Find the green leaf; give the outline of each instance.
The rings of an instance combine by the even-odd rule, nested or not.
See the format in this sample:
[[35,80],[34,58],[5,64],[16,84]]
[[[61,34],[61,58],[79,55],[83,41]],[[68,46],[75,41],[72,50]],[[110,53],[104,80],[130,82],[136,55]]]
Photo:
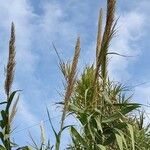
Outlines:
[[115,134],[113,133],[114,132],[110,130],[109,132],[111,133],[107,133],[110,135],[107,135],[107,137],[103,144],[105,145],[109,145],[115,141],[116,139]]
[[103,92],[102,93],[102,94],[104,98],[104,100],[108,103],[112,105],[112,103],[109,97],[108,96],[107,92],[105,91]]
[[112,105],[117,106],[131,106],[136,105],[137,106],[141,106],[141,104],[137,103],[115,103]]
[[8,99],[7,106],[6,107],[6,111],[8,111],[11,104],[15,95],[18,91],[19,91],[21,90],[17,90],[13,92],[12,92]]
[[84,111],[77,107],[73,104],[69,104],[71,111],[79,113],[82,113],[80,114],[84,113]]
[[94,129],[92,125],[92,128],[90,122],[93,115],[92,113],[87,119],[87,123],[89,132],[93,140],[95,140],[95,137],[93,129]]
[[106,147],[102,145],[99,144],[96,146],[102,150],[106,150]]
[[123,142],[122,138],[119,134],[115,134],[118,145],[120,149],[121,150],[123,150]]
[[108,123],[116,120],[120,118],[122,116],[118,113],[116,113],[112,115],[111,116],[104,119],[102,119],[102,123]]
[[128,124],[126,125],[128,125],[128,129],[130,133],[131,137],[132,145],[132,149],[135,150],[135,147],[134,134],[132,125]]
[[0,123],[2,130],[7,124],[7,119],[8,115],[3,109],[1,112],[2,120],[1,119]]
[[120,113],[124,115],[129,114],[127,113],[131,112],[136,109],[140,107],[140,104],[131,104],[133,105],[128,105],[121,109]]
[[8,102],[6,101],[2,102],[1,101],[0,105],[6,104]]
[[136,109],[140,107],[140,105],[138,104],[134,104],[132,105],[128,105],[124,107],[119,111],[115,113],[109,117],[106,118],[102,120],[102,123],[108,123],[116,120],[121,118],[123,116],[129,113],[130,112],[131,112]]
[[27,146],[23,146],[25,147],[21,147],[18,149],[16,150],[32,150]]
[[55,130],[51,120],[50,114],[48,109],[47,107],[47,112],[49,121],[51,126],[56,139],[56,150],[58,150],[60,142],[60,137],[61,133],[57,134],[57,132]]
[[85,108],[87,105],[87,100],[89,88],[85,90],[85,97],[84,95],[85,99]]
[[6,150],[5,147],[4,148],[1,144],[0,146],[0,150]]
[[35,149],[38,149],[38,146],[36,142],[32,136],[30,132],[29,131],[29,135],[31,140],[33,144]]
[[97,116],[96,115],[95,119],[97,126],[98,130],[100,130],[103,134],[103,130],[101,124],[101,120],[100,122],[101,119]]
[[84,141],[84,139],[72,125],[71,129],[71,133],[77,140],[78,138],[78,142],[79,140],[81,144],[85,146],[87,145],[86,141]]
[[124,144],[127,150],[128,145],[127,147],[127,145],[124,135],[124,133],[120,130],[116,128],[115,129],[121,137]]

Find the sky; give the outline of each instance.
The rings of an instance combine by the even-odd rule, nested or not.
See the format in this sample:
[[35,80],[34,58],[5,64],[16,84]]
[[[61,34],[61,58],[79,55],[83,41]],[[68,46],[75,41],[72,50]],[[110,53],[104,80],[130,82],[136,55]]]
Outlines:
[[[106,7],[106,0],[32,0],[0,0],[0,55],[0,68],[1,72],[0,77],[0,86],[1,92],[0,97],[4,99],[4,67],[6,66],[8,54],[8,44],[10,33],[11,22],[14,22],[16,30],[16,58],[17,62],[13,89],[21,89],[18,111],[14,124],[15,129],[13,136],[16,142],[22,145],[26,145],[30,141],[29,130],[36,139],[40,136],[39,124],[43,119],[43,121],[47,120],[46,107],[47,105],[49,109],[53,122],[57,130],[59,127],[60,111],[56,108],[55,103],[61,100],[59,93],[63,93],[62,82],[62,76],[58,67],[58,60],[52,45],[52,41],[57,48],[61,57],[70,62],[73,54],[75,43],[78,36],[81,38],[81,54],[78,67],[78,72],[81,72],[84,66],[93,62],[95,58],[95,46],[97,27],[97,20],[100,8],[102,7],[105,13]],[[116,18],[119,18],[117,28],[117,32],[110,46],[110,51],[130,56],[125,58],[117,56],[112,56],[109,63],[109,74],[113,80],[121,82],[126,85],[129,86],[134,94],[134,101],[144,104],[150,104],[150,72],[149,68],[150,60],[149,58],[150,54],[150,41],[149,43],[150,23],[150,0],[117,0]],[[48,122],[45,122],[45,127],[48,132],[47,137],[54,141]],[[69,137],[64,138],[63,146],[70,141]],[[72,123],[70,120],[66,123]],[[146,108],[148,113],[149,112],[148,108]]]

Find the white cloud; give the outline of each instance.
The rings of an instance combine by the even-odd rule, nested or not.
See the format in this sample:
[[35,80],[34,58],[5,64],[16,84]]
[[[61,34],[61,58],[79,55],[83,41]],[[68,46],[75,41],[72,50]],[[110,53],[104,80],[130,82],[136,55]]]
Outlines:
[[[130,74],[128,71],[128,67],[133,61],[137,60],[139,55],[140,55],[141,51],[138,44],[137,43],[140,38],[141,40],[142,34],[143,36],[144,28],[145,16],[139,12],[137,12],[133,10],[134,11],[128,12],[127,12],[121,15],[118,24],[118,31],[115,40],[113,40],[112,45],[110,49],[111,49],[110,51],[116,52],[120,54],[128,56],[133,56],[124,58],[119,56],[113,56],[113,57],[110,62],[109,68],[110,72],[110,76],[111,76],[116,80],[127,80],[130,78]],[[143,32],[140,31],[142,30]]]
[[[34,70],[37,57],[31,52],[31,46],[32,42],[31,41],[32,35],[32,31],[31,20],[36,17],[33,13],[31,8],[26,0],[21,0],[23,1],[17,0],[12,1],[10,0],[6,1],[0,0],[0,9],[1,11],[0,16],[0,20],[3,20],[0,25],[0,32],[2,33],[4,41],[1,40],[0,42],[2,49],[3,60],[1,63],[1,67],[2,67],[6,64],[6,60],[8,53],[8,47],[9,33],[12,20],[15,24],[16,28],[16,42],[17,60],[17,65],[16,76],[20,76],[21,74],[24,78],[26,74],[27,75],[32,75],[32,74]],[[31,114],[30,111],[27,111],[29,106],[22,99],[19,107],[22,107],[20,120],[25,121],[24,119],[36,120],[36,117]],[[4,77],[5,76],[1,76],[1,83],[3,83]],[[19,88],[20,86],[18,79],[16,84],[17,84]],[[29,125],[32,122],[28,122]],[[1,85],[1,89],[3,88]]]
[[[40,53],[44,54],[43,50],[37,53],[36,48],[40,47],[49,47],[51,41],[57,42],[58,39],[63,39],[61,43],[65,44],[66,43],[70,44],[76,35],[75,30],[71,23],[61,20],[63,16],[62,8],[57,4],[53,4],[49,3],[44,5],[43,12],[44,12],[40,17],[33,13],[33,9],[30,5],[29,1],[25,0],[19,0],[9,1],[11,0],[6,1],[0,0],[0,20],[3,20],[0,25],[0,32],[4,40],[0,41],[0,45],[2,52],[3,59],[0,64],[1,68],[6,64],[6,60],[8,53],[8,43],[10,30],[10,26],[12,21],[15,23],[16,31],[16,47],[17,57],[16,76],[15,80],[14,89],[23,89],[23,92],[21,92],[21,97],[20,102],[18,107],[18,111],[16,119],[17,120],[16,125],[22,128],[30,126],[38,122],[44,112],[45,108],[44,101],[49,100],[49,91],[47,91],[47,85],[41,89],[42,84],[42,80],[36,77],[35,73],[39,67],[39,61]],[[3,84],[4,77],[1,73],[0,83]],[[45,59],[50,59],[44,53]],[[0,89],[4,89],[3,88],[2,84],[1,85]],[[39,114],[36,115],[34,114],[38,111]],[[42,100],[46,97],[46,100]],[[42,58],[45,61],[43,57]],[[56,113],[53,114],[56,115]],[[18,138],[19,141],[19,135]]]
[[34,116],[31,112],[30,114],[31,110],[29,110],[33,107],[29,108],[29,106],[27,106],[27,104],[23,98],[21,96],[21,99],[19,103],[18,111],[17,112],[19,115],[19,120],[22,120],[24,124],[25,122],[27,126],[34,124],[39,122],[39,120],[35,117],[37,116]]

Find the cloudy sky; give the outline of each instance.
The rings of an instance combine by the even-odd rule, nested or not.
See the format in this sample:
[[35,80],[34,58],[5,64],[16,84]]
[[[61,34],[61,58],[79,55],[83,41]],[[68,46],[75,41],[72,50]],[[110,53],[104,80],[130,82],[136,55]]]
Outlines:
[[[22,90],[15,123],[13,127],[17,127],[14,132],[14,136],[17,143],[24,145],[29,141],[28,131],[30,131],[37,139],[39,135],[39,128],[38,124],[42,121],[48,120],[45,109],[48,106],[56,128],[58,128],[60,114],[58,109],[56,109],[54,103],[60,100],[59,92],[62,92],[62,80],[58,65],[58,60],[52,46],[53,41],[60,54],[65,60],[70,61],[72,57],[76,39],[80,34],[81,40],[81,54],[78,71],[82,71],[83,66],[94,61],[95,51],[95,44],[97,28],[97,21],[99,10],[102,6],[105,12],[106,6],[105,0],[35,0],[0,0],[0,55],[1,53],[0,66],[1,71],[0,78],[0,85],[1,93],[0,97],[4,98],[3,86],[4,84],[4,68],[6,64],[8,53],[8,44],[10,33],[11,22],[14,21],[16,28],[16,42],[17,62],[15,79],[13,89],[20,89]],[[117,29],[117,33],[111,44],[110,50],[125,55],[134,56],[126,58],[115,56],[111,57],[109,68],[109,73],[112,79],[116,81],[120,81],[126,85],[132,87],[135,101],[145,104],[150,103],[150,72],[149,68],[150,60],[149,58],[150,54],[150,44],[149,40],[150,30],[150,9],[150,0],[118,0],[117,7],[116,18],[119,18]],[[45,122],[45,127],[49,133],[46,137],[53,139],[48,122]],[[64,143],[70,141],[67,136]]]

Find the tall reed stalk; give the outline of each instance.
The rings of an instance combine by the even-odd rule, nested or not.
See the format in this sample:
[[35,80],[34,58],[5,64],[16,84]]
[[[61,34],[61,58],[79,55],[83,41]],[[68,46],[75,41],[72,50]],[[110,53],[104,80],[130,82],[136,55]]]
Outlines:
[[[68,108],[70,100],[73,90],[76,79],[76,71],[79,57],[80,53],[80,38],[78,37],[75,48],[75,51],[71,67],[71,70],[68,75],[67,86],[65,95],[64,100],[64,105],[61,119],[60,132],[60,139],[61,137],[62,131],[64,127],[64,123],[67,111],[68,111]],[[60,148],[60,142],[59,142],[56,147],[57,150],[61,149]]]
[[[107,0],[107,10],[106,23],[102,39],[102,42],[97,42],[99,46],[99,43],[101,43],[101,44],[102,45],[97,47],[100,47],[99,52],[97,56],[97,63],[96,67],[94,83],[96,82],[97,78],[99,76],[99,72],[101,68],[101,72],[100,76],[104,79],[104,85],[107,77],[107,58],[108,48],[110,44],[110,42],[115,32],[115,27],[116,23],[114,23],[114,19],[115,9],[116,0]],[[99,32],[98,30],[98,34],[99,36]],[[101,28],[100,26],[99,28]]]
[[[14,77],[15,65],[16,64],[15,61],[15,52],[16,54],[15,49],[15,27],[13,23],[12,22],[11,31],[11,35],[9,43],[9,54],[7,66],[6,76],[5,83],[5,92],[7,96],[7,102],[9,102],[9,101],[11,90],[12,85]],[[6,145],[6,148],[9,150],[11,149],[11,145],[10,134],[11,130],[10,123],[10,117],[9,119],[10,115],[9,109],[7,106],[5,113],[6,111],[6,123],[5,132],[5,136],[7,136],[5,141]]]
[[1,111],[1,115],[0,126],[2,131],[0,133],[0,138],[3,145],[0,145],[0,146],[4,148],[2,149],[11,150],[14,144],[11,140],[10,138],[11,134],[11,124],[14,117],[16,113],[18,100],[19,100],[19,95],[15,101],[14,100],[15,95],[17,91],[13,91],[12,93],[12,86],[14,77],[15,67],[16,62],[15,61],[15,53],[16,55],[15,48],[15,28],[14,23],[12,23],[11,28],[11,32],[9,44],[9,53],[7,65],[6,72],[6,77],[4,87],[6,95],[6,101],[0,103],[1,105],[5,105]]

